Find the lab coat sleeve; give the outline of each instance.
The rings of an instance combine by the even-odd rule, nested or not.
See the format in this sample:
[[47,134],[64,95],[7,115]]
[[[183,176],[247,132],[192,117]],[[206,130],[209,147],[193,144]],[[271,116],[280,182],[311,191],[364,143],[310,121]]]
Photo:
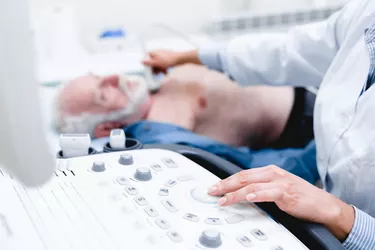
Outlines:
[[348,250],[362,250],[375,249],[375,218],[374,218],[360,210],[355,207],[355,220],[354,225],[348,237],[342,245]]
[[321,22],[296,27],[285,33],[265,35],[248,35],[235,38],[224,45],[208,46],[200,48],[199,53],[199,58],[201,62],[210,68],[223,72],[241,85],[245,86],[257,84],[280,85],[288,85],[305,87],[308,86],[319,86],[330,65],[338,51],[340,45],[344,39],[351,21],[358,8],[359,1],[353,0],[346,6],[326,20]]

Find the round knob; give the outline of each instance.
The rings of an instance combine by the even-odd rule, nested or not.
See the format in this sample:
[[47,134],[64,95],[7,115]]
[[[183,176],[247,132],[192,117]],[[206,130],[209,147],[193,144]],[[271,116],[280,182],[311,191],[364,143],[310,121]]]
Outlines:
[[148,181],[152,179],[152,175],[150,169],[145,167],[142,167],[137,169],[134,177],[138,180],[141,181]]
[[217,204],[220,197],[212,196],[208,194],[207,188],[199,187],[192,189],[191,192],[191,196],[196,200],[203,203],[213,204]]
[[133,159],[132,155],[128,154],[122,154],[120,157],[119,162],[120,164],[125,165],[132,165],[133,163]]
[[209,230],[205,230],[200,237],[199,242],[204,246],[208,248],[218,248],[220,245],[221,247],[222,242],[220,233],[217,230],[213,229],[207,229]]
[[101,161],[96,161],[94,163],[93,162],[92,171],[97,172],[104,172],[106,168],[105,167],[105,163]]

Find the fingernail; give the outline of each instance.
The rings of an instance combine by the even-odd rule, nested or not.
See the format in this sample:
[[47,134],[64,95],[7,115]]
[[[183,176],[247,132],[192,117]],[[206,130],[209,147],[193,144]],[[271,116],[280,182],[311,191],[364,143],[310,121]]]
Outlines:
[[208,192],[211,193],[213,193],[219,189],[215,186],[212,186],[208,188]]
[[220,206],[225,205],[223,204],[227,203],[228,199],[225,197],[223,197],[219,199],[218,202]]
[[255,199],[256,197],[256,195],[254,194],[248,194],[246,197],[247,200],[250,201]]

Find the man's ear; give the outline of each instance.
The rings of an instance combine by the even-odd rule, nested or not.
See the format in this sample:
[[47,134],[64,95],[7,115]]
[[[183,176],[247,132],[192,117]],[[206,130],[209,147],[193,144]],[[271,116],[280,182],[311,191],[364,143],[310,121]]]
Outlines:
[[97,138],[107,137],[110,136],[111,130],[114,129],[122,128],[122,124],[118,122],[104,122],[104,123],[97,125],[94,131],[94,137]]
[[112,76],[107,76],[103,78],[101,85],[103,86],[107,86],[118,87],[119,85],[119,76],[117,75],[110,75]]

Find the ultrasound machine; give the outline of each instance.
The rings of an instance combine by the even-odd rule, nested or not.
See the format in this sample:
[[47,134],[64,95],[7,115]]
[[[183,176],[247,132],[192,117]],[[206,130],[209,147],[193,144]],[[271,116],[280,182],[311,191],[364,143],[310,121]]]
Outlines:
[[217,205],[218,197],[207,195],[207,188],[221,179],[238,172],[240,168],[214,155],[192,148],[175,145],[145,145],[125,136],[122,130],[113,130],[110,138],[101,153],[90,147],[91,140],[88,135],[66,134],[60,136],[61,152],[51,152],[47,144],[41,119],[33,59],[32,33],[29,28],[27,0],[2,0],[0,4],[0,57],[2,62],[0,72],[0,250],[152,250],[261,249],[270,250],[343,249],[339,241],[322,226],[303,222],[283,213],[272,203],[259,204],[243,203],[223,208]]

